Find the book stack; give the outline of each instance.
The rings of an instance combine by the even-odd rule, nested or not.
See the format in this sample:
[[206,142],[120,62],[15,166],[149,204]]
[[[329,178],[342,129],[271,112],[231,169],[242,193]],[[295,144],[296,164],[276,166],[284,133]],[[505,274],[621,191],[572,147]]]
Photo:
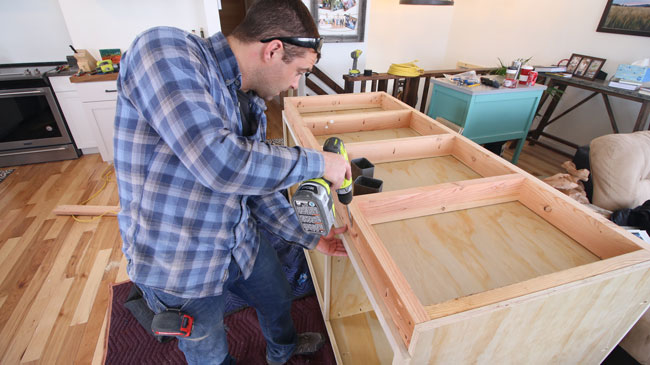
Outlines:
[[610,81],[608,85],[612,87],[614,87],[628,90],[632,90],[632,91],[640,89],[642,83],[638,82],[614,77]]
[[650,67],[622,64],[618,66],[616,73],[610,81],[609,86],[633,91],[638,90],[640,92],[647,93],[650,86]]
[[565,66],[555,66],[551,65],[553,66],[533,66],[535,71],[545,73],[549,72],[558,73],[562,73],[566,72],[567,67]]
[[641,86],[638,91],[641,95],[642,94],[650,96],[650,84],[646,83]]

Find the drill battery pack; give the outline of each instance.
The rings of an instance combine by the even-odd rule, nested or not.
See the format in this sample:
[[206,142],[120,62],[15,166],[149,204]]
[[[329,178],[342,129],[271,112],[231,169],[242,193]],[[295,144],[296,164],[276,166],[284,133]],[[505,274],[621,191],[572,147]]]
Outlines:
[[308,180],[302,183],[292,197],[292,205],[297,215],[299,221],[304,232],[311,234],[327,235],[330,229],[334,224],[335,210],[329,185],[323,178]]

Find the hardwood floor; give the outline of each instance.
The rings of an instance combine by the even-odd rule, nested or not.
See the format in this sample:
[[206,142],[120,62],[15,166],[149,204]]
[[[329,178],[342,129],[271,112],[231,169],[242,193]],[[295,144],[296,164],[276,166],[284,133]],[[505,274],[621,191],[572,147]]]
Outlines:
[[[110,284],[127,279],[116,218],[103,218],[90,223],[75,222],[71,217],[55,216],[50,211],[59,204],[77,204],[87,199],[102,185],[101,173],[110,165],[103,162],[99,155],[88,155],[76,160],[20,166],[0,185],[0,262],[0,362],[4,364],[31,363],[101,363],[103,352],[103,338]],[[89,203],[101,205],[118,205],[116,182],[109,182],[105,190]]]
[[[80,223],[69,217],[52,215],[52,209],[61,204],[80,204],[102,186],[102,172],[111,167],[96,154],[83,156],[77,160],[20,166],[0,185],[0,321],[0,364],[32,363],[87,363],[100,364],[102,359],[110,285],[127,279],[116,217],[105,217],[89,223]],[[519,166],[537,176],[545,176],[560,172],[560,165],[566,158],[536,145],[534,149],[526,145],[521,156]],[[99,195],[88,204],[94,205],[118,205],[116,184],[113,179]],[[279,138],[281,120],[276,107],[269,117],[269,138]]]

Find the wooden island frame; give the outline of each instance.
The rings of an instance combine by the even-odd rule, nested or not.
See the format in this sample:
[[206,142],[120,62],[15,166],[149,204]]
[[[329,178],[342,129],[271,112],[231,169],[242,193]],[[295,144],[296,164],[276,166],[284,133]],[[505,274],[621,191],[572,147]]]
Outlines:
[[367,93],[284,98],[284,143],[321,150],[325,138],[335,135],[343,139],[350,159],[364,157],[375,164],[375,176],[384,180],[384,192],[354,197],[348,211],[335,199],[338,225],[348,224],[349,230],[343,237],[349,258],[335,258],[306,250],[311,275],[338,364],[379,363],[408,364],[439,363],[601,363],[650,305],[650,252],[641,240],[503,159],[384,92]]

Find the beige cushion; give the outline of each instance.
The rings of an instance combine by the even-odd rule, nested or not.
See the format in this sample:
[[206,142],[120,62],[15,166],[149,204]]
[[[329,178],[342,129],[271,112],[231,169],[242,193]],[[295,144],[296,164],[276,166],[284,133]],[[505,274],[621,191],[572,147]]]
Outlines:
[[590,161],[593,183],[593,204],[605,209],[614,210],[637,207],[650,199],[650,130],[626,134],[612,134],[599,137],[590,142]]

